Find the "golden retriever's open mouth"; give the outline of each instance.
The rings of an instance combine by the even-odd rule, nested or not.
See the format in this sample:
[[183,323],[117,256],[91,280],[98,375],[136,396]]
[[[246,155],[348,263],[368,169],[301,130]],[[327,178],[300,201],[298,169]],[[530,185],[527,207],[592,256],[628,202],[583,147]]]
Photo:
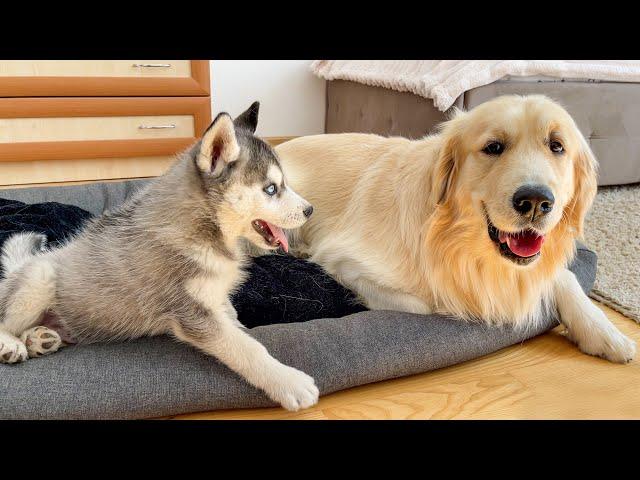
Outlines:
[[281,247],[286,252],[288,252],[288,240],[282,228],[261,219],[257,219],[252,222],[253,229],[262,236],[268,245],[274,248]]
[[527,229],[514,233],[502,232],[493,225],[487,214],[488,233],[490,238],[498,247],[500,254],[504,257],[520,265],[528,265],[537,259],[540,255],[540,251],[546,237],[533,230]]

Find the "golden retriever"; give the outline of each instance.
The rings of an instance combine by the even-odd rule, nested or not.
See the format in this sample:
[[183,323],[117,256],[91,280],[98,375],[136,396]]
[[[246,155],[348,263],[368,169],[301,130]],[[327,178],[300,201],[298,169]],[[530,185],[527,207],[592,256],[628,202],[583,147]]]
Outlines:
[[582,235],[584,217],[596,194],[596,159],[570,115],[561,106],[544,96],[501,96],[466,112],[459,111],[440,127],[439,133],[419,140],[354,133],[302,137],[279,145],[277,150],[291,186],[315,206],[315,214],[292,238],[292,251],[310,257],[343,284],[356,292],[370,309],[397,310],[424,314],[435,312],[453,314],[464,319],[481,319],[489,323],[527,329],[547,310],[557,309],[570,339],[584,352],[622,363],[632,360],[636,344],[619,332],[598,307],[592,304],[567,266],[576,252],[574,240]]

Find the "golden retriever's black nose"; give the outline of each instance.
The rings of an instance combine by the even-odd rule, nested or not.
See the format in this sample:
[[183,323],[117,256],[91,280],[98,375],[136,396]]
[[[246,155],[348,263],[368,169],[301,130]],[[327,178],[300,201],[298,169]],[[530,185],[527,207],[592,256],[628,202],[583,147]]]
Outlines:
[[527,216],[532,214],[533,218],[547,214],[553,209],[555,199],[553,194],[549,188],[543,185],[526,185],[519,188],[512,197],[513,208],[519,213]]
[[306,218],[310,217],[313,212],[313,206],[309,205],[304,211],[303,209],[303,213]]

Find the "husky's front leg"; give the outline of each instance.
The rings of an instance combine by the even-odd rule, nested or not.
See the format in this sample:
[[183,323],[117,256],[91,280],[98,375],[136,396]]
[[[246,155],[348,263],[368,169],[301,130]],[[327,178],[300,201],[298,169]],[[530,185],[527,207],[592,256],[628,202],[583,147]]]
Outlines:
[[223,307],[225,310],[229,318],[234,324],[240,328],[247,328],[239,321],[236,309],[235,308],[229,299],[227,299],[223,305]]
[[613,325],[602,311],[590,301],[581,288],[574,274],[565,268],[560,274],[555,285],[555,299],[561,322],[565,325],[568,331],[567,336],[572,342],[576,343],[580,350],[588,354],[601,357],[616,363],[627,363],[633,359],[636,349],[635,342],[625,336]]
[[312,377],[296,369],[283,364],[270,355],[265,347],[242,329],[221,309],[211,318],[205,318],[195,321],[176,323],[174,333],[178,338],[215,357],[256,387],[261,389],[272,399],[288,410],[296,411],[302,408],[307,408],[317,403],[319,392]]

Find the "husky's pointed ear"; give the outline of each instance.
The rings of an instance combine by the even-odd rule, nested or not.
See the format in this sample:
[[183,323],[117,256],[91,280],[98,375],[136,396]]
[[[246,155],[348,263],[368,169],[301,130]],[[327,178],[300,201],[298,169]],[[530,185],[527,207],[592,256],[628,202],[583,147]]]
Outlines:
[[243,129],[247,130],[253,134],[256,130],[258,122],[258,118],[260,102],[256,101],[244,112],[237,117],[234,121],[235,127],[239,129]]
[[202,172],[212,176],[218,176],[228,164],[237,160],[240,152],[240,148],[238,144],[232,119],[227,113],[220,113],[214,120],[203,136],[199,153],[195,163]]

